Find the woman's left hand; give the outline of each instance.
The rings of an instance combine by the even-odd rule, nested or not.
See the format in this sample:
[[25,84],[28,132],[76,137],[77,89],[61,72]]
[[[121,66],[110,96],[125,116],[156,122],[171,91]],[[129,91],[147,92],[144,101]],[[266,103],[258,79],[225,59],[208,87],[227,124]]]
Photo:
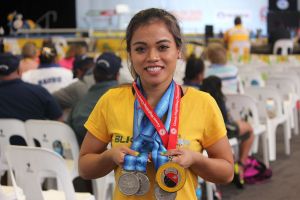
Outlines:
[[195,152],[187,149],[181,148],[177,148],[179,149],[175,149],[167,151],[164,155],[167,156],[172,156],[172,162],[176,163],[183,167],[184,168],[188,168],[192,165],[194,164]]

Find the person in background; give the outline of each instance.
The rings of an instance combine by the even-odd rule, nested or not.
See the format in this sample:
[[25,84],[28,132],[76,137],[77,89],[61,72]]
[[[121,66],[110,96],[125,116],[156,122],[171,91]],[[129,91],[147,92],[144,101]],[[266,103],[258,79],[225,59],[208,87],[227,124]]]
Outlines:
[[115,55],[114,53],[107,52],[102,54],[97,58],[96,65],[93,69],[93,75],[95,80],[95,84],[91,86],[91,87],[86,94],[75,106],[72,110],[69,116],[68,122],[75,132],[78,140],[79,144],[81,144],[83,140],[86,133],[86,128],[85,130],[84,124],[86,121],[92,110],[101,96],[110,88],[118,85],[119,69],[122,67],[121,62],[121,58]]
[[69,70],[61,67],[57,62],[57,53],[55,47],[50,43],[46,43],[46,45],[41,48],[40,57],[39,55],[40,63],[39,68],[25,72],[22,75],[22,80],[26,81],[27,82],[36,84],[40,85],[44,87],[51,93],[52,93],[72,83],[73,79],[73,76],[72,71]]
[[[159,197],[161,189],[154,182],[156,171],[161,165],[168,162],[170,157],[173,164],[186,172],[186,180],[182,188],[176,192],[177,199],[183,199],[196,200],[196,188],[197,176],[201,176],[203,179],[219,183],[229,183],[233,177],[233,157],[221,113],[214,99],[208,94],[190,87],[185,89],[176,84],[173,79],[177,61],[181,57],[182,41],[181,31],[176,18],[170,13],[162,9],[150,8],[139,12],[133,16],[126,30],[126,37],[127,50],[131,64],[131,71],[135,81],[131,84],[121,86],[109,90],[100,98],[85,124],[87,132],[81,147],[79,161],[79,174],[86,179],[92,179],[102,177],[115,170],[116,188],[113,195],[115,200],[124,200],[129,198],[133,200],[155,200],[155,195]],[[120,191],[122,187],[127,187],[126,184],[117,184],[122,174],[131,167],[137,171],[147,176],[149,180],[149,190],[144,192],[141,196],[133,195],[129,197]],[[162,143],[161,137],[168,137],[170,129],[173,135],[178,137],[172,139],[172,149]],[[152,124],[150,120],[159,121],[167,128],[163,131],[159,129],[156,123]],[[170,128],[171,119],[176,120],[178,127]],[[132,181],[128,186],[140,189]],[[201,153],[204,149],[208,152],[208,158]],[[159,117],[155,117],[149,113],[151,109]],[[140,162],[136,159],[141,161],[142,169],[137,169]],[[112,148],[107,149],[108,143],[112,143]],[[131,145],[138,145],[137,149]],[[151,162],[146,162],[149,158]]]
[[22,58],[20,62],[20,65],[19,70],[21,74],[29,70],[36,69],[38,68],[39,64],[38,51],[36,46],[35,43],[31,42],[26,42],[28,43],[25,43],[22,49]]
[[201,90],[209,93],[216,101],[222,113],[223,118],[226,125],[227,130],[227,134],[229,138],[234,137],[240,138],[241,142],[239,150],[239,155],[240,175],[243,176],[243,171],[254,140],[254,136],[252,126],[247,122],[241,119],[242,120],[233,121],[225,105],[226,99],[222,91],[222,83],[223,83],[219,77],[215,76],[209,76],[203,80],[203,82]]
[[66,51],[65,57],[59,60],[58,63],[60,66],[70,70],[72,70],[74,61],[75,59],[76,50],[76,46],[74,45],[70,45],[68,48],[67,53]]
[[225,32],[224,37],[224,42],[227,48],[227,49],[231,49],[231,45],[235,42],[246,42],[250,41],[249,35],[249,31],[242,25],[242,20],[240,16],[236,16],[234,19],[234,27],[231,28]]
[[93,73],[93,69],[95,65],[94,61],[92,57],[82,56],[81,57],[77,57],[74,62],[73,73],[74,77],[78,79],[77,80],[53,93],[53,95],[56,99],[60,105],[62,109],[70,109],[75,106],[78,101],[83,98],[83,97],[87,92],[90,87],[94,84]]
[[20,60],[15,56],[11,54],[0,54],[0,118],[14,118],[19,119],[23,121],[30,119],[43,119],[58,120],[62,121],[62,112],[59,106],[56,101],[47,90],[40,86],[24,82],[20,79],[19,64]]
[[200,58],[195,58],[197,57],[193,54],[191,54],[188,58],[186,64],[185,73],[185,77],[183,78],[184,84],[185,85],[194,87],[198,89],[201,89],[201,85],[204,78],[204,70],[205,68],[203,60]]
[[39,57],[40,61],[39,69],[40,68],[44,68],[57,67],[61,67],[57,62],[57,53],[56,49],[53,44],[49,43],[50,44],[47,44],[41,48]]
[[227,55],[226,50],[222,44],[218,43],[211,43],[207,48],[205,53],[207,58],[210,62],[211,63],[205,71],[205,77],[209,76],[214,75],[218,77],[222,80],[222,82],[223,88],[222,86],[223,93],[238,93],[240,90],[239,86],[238,73],[238,69],[236,66],[227,64]]

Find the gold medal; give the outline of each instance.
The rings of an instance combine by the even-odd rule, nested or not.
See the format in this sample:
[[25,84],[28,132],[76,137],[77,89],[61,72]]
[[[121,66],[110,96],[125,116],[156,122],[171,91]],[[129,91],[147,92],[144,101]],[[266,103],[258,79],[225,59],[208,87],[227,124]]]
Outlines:
[[184,168],[177,164],[173,162],[168,162],[158,168],[156,175],[156,181],[160,188],[168,192],[175,192],[179,190],[184,186],[186,179],[186,172]]

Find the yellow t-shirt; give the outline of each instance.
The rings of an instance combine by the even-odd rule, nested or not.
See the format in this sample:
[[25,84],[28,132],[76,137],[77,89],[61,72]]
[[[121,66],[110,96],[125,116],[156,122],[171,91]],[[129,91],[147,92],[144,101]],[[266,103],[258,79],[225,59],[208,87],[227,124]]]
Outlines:
[[[197,90],[193,88],[188,88],[185,95],[181,99],[179,121],[179,136],[178,143],[184,147],[194,151],[201,152],[204,148],[208,147],[216,142],[220,139],[226,136],[226,131],[223,119],[220,111],[214,99],[208,94]],[[86,129],[100,140],[106,143],[112,142],[112,148],[121,145],[130,146],[133,134],[134,98],[131,86],[122,86],[122,87],[111,89],[104,95],[100,99],[85,124]],[[145,196],[124,196],[119,190],[117,184],[122,169],[119,166],[115,171],[116,189],[115,187],[114,200],[154,200],[155,169],[151,161],[147,166],[147,174],[151,183],[151,189]],[[187,199],[190,200],[196,200],[196,196],[197,176],[191,171],[187,169],[187,177],[186,182],[183,188],[177,192],[177,200]]]
[[228,43],[228,47],[230,50],[231,45],[235,42],[241,42],[250,41],[249,35],[249,31],[241,25],[237,25],[227,31],[224,36],[224,40]]

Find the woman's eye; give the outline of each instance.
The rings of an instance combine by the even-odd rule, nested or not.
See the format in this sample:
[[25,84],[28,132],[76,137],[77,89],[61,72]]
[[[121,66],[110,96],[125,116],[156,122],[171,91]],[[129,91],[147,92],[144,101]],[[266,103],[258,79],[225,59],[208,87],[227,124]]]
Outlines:
[[164,51],[168,49],[170,47],[166,45],[161,45],[160,47],[159,45],[159,50],[162,51]]
[[135,51],[139,53],[141,53],[145,52],[145,48],[143,47],[139,47],[135,48]]

